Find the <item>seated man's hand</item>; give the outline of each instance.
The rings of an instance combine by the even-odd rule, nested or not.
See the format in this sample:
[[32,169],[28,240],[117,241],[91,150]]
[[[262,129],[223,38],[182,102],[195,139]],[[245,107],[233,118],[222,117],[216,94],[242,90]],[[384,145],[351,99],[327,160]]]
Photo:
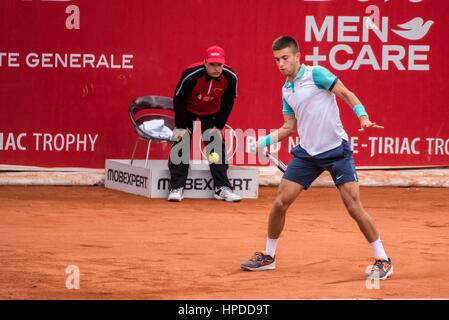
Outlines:
[[224,129],[219,129],[215,127],[211,129],[210,129],[212,134],[216,134],[214,133],[217,132],[221,140],[225,139],[224,138]]
[[189,133],[189,130],[187,129],[179,128],[175,128],[175,130],[173,132],[173,136],[172,140],[178,142],[176,141],[180,141],[184,135]]

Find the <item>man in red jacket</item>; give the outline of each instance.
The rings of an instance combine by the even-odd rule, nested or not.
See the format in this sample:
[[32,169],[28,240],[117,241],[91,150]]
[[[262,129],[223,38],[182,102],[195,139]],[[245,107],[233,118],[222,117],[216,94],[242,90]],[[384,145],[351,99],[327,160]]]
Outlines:
[[219,161],[216,163],[210,162],[210,169],[214,182],[215,189],[214,197],[219,200],[234,202],[240,201],[241,197],[233,192],[227,174],[228,167],[223,137],[225,125],[233,107],[234,101],[237,95],[237,77],[235,71],[225,64],[225,54],[223,48],[216,46],[211,46],[206,50],[204,62],[190,66],[184,71],[177,85],[174,97],[174,108],[176,129],[173,136],[179,140],[172,145],[168,166],[171,174],[169,201],[182,201],[184,194],[184,190],[189,170],[188,156],[182,154],[185,150],[176,147],[188,134],[189,138],[193,130],[193,121],[200,119],[202,133],[208,132],[211,139],[205,138],[206,151],[218,142],[213,140],[217,138],[221,147],[214,151],[219,150]]

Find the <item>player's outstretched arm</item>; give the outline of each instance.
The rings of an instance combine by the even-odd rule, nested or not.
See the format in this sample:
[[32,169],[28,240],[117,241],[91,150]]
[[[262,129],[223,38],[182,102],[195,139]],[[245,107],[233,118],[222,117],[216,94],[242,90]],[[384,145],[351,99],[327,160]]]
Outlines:
[[359,119],[360,123],[360,127],[359,131],[364,131],[365,129],[370,127],[375,128],[385,128],[382,126],[378,125],[374,122],[371,122],[368,115],[365,110],[363,105],[354,93],[345,87],[343,83],[338,79],[337,82],[332,89],[333,93],[340,98],[345,101],[346,104],[350,106],[353,111],[355,112]]
[[278,129],[272,133],[274,141],[270,144],[276,143],[283,140],[287,138],[296,132],[297,128],[297,121],[294,115],[283,115],[284,119],[284,124]]
[[258,141],[254,145],[250,146],[250,152],[254,152],[256,153],[263,148],[276,143],[285,139],[295,133],[296,129],[297,121],[294,115],[284,115],[284,124],[278,129],[266,136],[260,137]]

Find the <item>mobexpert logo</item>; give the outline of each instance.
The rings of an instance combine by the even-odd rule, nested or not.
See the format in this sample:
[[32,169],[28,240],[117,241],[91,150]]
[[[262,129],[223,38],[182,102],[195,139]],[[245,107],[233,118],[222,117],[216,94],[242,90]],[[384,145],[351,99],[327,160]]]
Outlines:
[[145,189],[147,188],[147,183],[148,177],[138,175],[131,173],[118,170],[109,169],[107,173],[107,180],[112,181],[117,183],[126,184],[131,186],[140,188]]
[[[420,17],[416,17],[406,22],[398,24],[390,29],[390,17],[384,16],[380,20],[379,7],[371,5],[366,10],[374,13],[370,16],[326,16],[323,20],[318,22],[314,16],[305,16],[305,41],[309,43],[313,40],[319,42],[337,42],[327,54],[320,54],[319,46],[312,47],[312,54],[305,54],[305,60],[311,62],[315,65],[327,60],[335,70],[359,70],[363,65],[379,71],[389,70],[394,68],[398,70],[421,71],[431,70],[427,63],[431,45],[425,44],[414,44],[406,45],[392,44],[390,38],[390,31],[400,37],[409,41],[415,41],[423,39],[428,33],[434,21],[430,20],[426,21]],[[383,43],[381,49],[376,51],[371,46],[374,40],[379,40]],[[366,43],[361,48],[351,45],[351,43]],[[336,40],[333,34],[336,28]]]
[[[189,177],[186,181],[185,190],[193,190],[197,191],[208,190],[214,190],[214,184],[212,178],[197,178],[193,179]],[[249,191],[250,187],[250,183],[254,180],[247,178],[231,178],[229,180],[231,185],[234,190],[245,191]],[[170,180],[167,178],[160,178],[157,182],[157,190],[169,190],[169,184]]]

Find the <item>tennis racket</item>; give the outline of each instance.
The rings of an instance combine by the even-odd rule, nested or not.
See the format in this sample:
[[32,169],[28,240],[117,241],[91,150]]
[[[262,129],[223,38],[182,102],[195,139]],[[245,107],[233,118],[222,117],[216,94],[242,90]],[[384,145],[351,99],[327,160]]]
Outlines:
[[277,158],[269,152],[267,151],[264,152],[264,153],[267,158],[282,172],[285,173],[286,167],[287,167],[281,160]]

